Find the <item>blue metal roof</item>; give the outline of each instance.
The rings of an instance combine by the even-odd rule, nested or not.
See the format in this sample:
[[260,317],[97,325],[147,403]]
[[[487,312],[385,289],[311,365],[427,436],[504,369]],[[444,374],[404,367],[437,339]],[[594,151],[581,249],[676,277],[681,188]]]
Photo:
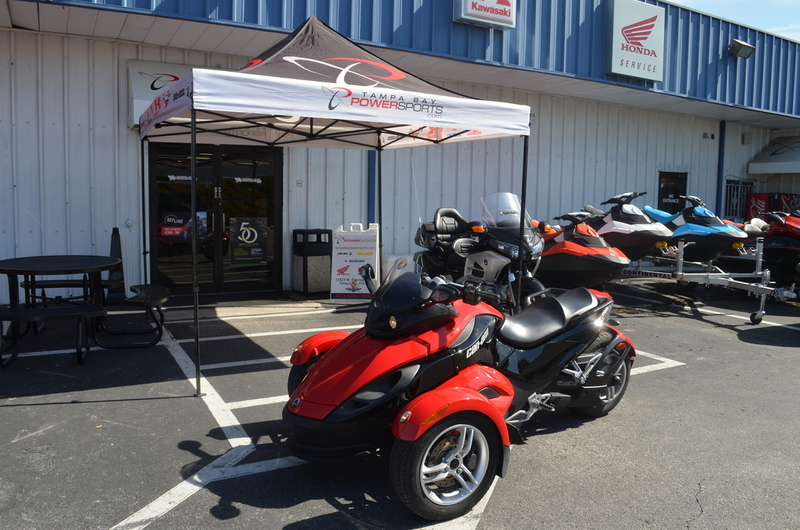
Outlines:
[[[503,31],[453,22],[453,0],[55,0],[47,3],[105,8],[192,20],[238,24],[272,30],[290,31],[314,14],[340,33],[358,42],[454,59],[554,73],[581,79],[672,94],[745,108],[800,117],[800,44],[742,25],[660,1],[645,1],[666,9],[664,81],[654,82],[606,73],[606,0],[518,0],[517,28]],[[755,52],[746,60],[729,55],[727,47],[732,37],[755,46]]]

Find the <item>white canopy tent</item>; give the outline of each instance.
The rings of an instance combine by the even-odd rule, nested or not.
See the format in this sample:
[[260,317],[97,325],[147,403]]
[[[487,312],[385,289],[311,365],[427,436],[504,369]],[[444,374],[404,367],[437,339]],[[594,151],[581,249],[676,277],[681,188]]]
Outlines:
[[[141,140],[192,143],[192,220],[196,215],[196,147],[198,143],[244,143],[274,146],[292,146],[376,150],[378,154],[378,220],[381,227],[380,198],[380,154],[383,150],[455,142],[521,136],[525,139],[521,201],[525,210],[530,110],[528,106],[468,98],[423,81],[389,64],[335,32],[313,16],[290,35],[236,72],[196,68],[155,99],[139,119]],[[199,392],[199,352],[197,258],[196,242],[193,237],[193,287],[195,307],[195,330]]]

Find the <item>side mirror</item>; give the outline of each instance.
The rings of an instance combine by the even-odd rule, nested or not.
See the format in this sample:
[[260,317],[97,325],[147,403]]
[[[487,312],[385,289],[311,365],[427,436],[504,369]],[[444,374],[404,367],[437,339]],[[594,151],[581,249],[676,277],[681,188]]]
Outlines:
[[375,272],[373,267],[369,264],[365,264],[359,268],[360,275],[364,281],[370,294],[374,294],[376,289],[375,278]]

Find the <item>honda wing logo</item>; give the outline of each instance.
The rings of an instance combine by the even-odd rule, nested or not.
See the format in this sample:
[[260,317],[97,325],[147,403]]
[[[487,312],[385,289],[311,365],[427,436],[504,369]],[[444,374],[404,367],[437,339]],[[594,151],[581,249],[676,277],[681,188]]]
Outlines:
[[643,42],[650,36],[657,20],[657,15],[648,19],[623,27],[621,31],[624,39],[631,46],[635,46],[639,47],[643,46]]

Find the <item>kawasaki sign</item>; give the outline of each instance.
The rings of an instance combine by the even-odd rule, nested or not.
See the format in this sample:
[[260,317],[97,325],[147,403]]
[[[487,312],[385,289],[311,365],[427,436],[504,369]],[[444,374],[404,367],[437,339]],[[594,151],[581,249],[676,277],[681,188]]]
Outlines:
[[477,25],[481,25],[501,29],[514,28],[516,21],[516,10],[517,0],[454,0],[454,21]]
[[610,0],[609,5],[607,38],[608,42],[608,72],[633,77],[657,81],[663,81],[663,59],[665,28],[665,9],[635,0]]

